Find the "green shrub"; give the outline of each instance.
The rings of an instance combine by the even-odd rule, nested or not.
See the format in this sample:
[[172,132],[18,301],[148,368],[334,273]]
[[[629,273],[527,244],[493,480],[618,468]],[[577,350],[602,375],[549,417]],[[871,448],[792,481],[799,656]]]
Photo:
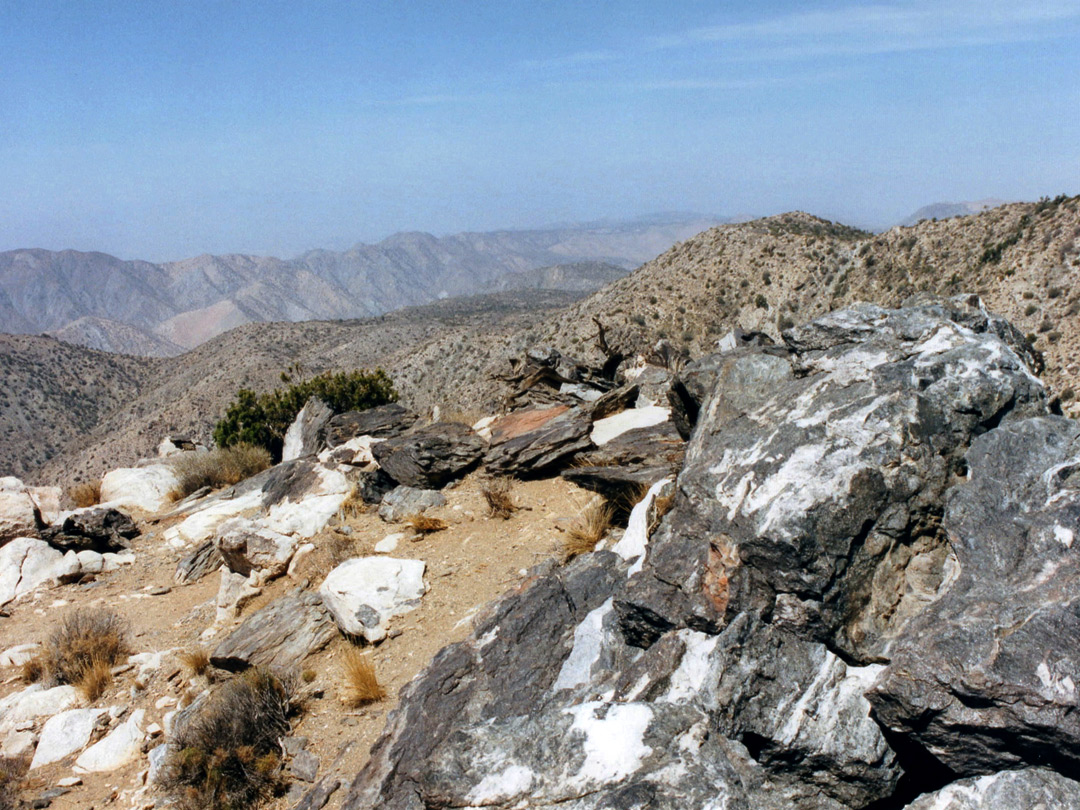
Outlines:
[[178,500],[204,487],[218,488],[233,485],[271,466],[270,453],[264,448],[245,443],[239,443],[228,447],[219,447],[207,452],[186,452],[172,456],[168,459],[179,481],[179,488],[174,494]]
[[213,436],[217,445],[223,448],[243,443],[265,448],[275,461],[280,460],[285,432],[311,396],[319,398],[336,414],[352,410],[362,410],[396,401],[398,396],[388,375],[381,368],[372,372],[358,371],[333,373],[328,372],[298,383],[266,393],[259,394],[249,389],[240,389],[236,398],[227,408],[225,416],[215,427]]

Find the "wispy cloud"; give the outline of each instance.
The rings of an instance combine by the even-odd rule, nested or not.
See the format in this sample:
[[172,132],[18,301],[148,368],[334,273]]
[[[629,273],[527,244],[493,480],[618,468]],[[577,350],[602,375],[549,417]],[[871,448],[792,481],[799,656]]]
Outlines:
[[652,38],[644,46],[651,51],[713,44],[724,47],[730,57],[759,59],[868,54],[989,45],[1042,39],[1061,35],[1054,24],[1080,21],[1080,0],[1062,0],[1003,2],[999,0],[953,0],[949,2],[928,3],[853,5],[822,11],[801,12],[749,22],[698,28],[671,35]]

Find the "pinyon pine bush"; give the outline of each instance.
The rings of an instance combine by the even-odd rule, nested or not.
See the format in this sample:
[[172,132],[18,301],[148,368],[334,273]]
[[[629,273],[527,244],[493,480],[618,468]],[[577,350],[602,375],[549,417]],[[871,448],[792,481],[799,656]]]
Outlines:
[[218,447],[224,448],[243,443],[265,448],[276,462],[280,460],[285,433],[299,412],[311,397],[320,398],[335,414],[353,410],[363,410],[397,401],[398,396],[391,379],[380,367],[374,371],[328,372],[285,387],[259,394],[249,389],[241,389],[226,411],[225,417],[215,425],[213,436]]

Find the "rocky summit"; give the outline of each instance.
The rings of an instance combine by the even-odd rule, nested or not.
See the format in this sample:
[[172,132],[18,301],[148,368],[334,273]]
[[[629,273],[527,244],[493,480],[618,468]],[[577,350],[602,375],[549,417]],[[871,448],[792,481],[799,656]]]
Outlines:
[[[0,667],[0,747],[30,771],[19,787],[34,806],[333,808],[337,810],[558,807],[564,810],[985,810],[1080,807],[1080,609],[1080,429],[1040,381],[1041,359],[1025,335],[972,294],[942,298],[921,293],[892,308],[863,303],[829,312],[779,334],[733,332],[690,363],[659,345],[646,353],[619,352],[598,323],[602,362],[575,359],[549,346],[532,346],[513,362],[503,408],[469,425],[453,414],[429,420],[400,403],[341,415],[310,399],[287,434],[285,460],[228,487],[180,490],[184,465],[209,450],[174,436],[155,457],[108,473],[101,484],[102,504],[64,511],[60,491],[5,478],[0,495]],[[122,640],[98,686],[69,674],[53,618],[68,632],[89,621]]]

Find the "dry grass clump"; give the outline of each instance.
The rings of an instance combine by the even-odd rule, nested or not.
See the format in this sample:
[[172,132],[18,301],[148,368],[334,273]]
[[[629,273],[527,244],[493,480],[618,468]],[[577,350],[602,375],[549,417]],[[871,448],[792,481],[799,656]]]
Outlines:
[[604,501],[593,500],[571,524],[567,530],[563,539],[563,559],[568,560],[581,554],[593,551],[606,534],[612,524],[613,508]]
[[17,810],[25,806],[19,797],[18,788],[29,767],[29,759],[25,757],[16,757],[0,756],[0,810]]
[[179,721],[171,742],[172,748],[163,766],[161,783],[182,810],[235,810],[250,807],[273,796],[282,788],[280,742],[290,731],[290,717],[297,709],[297,696],[290,682],[266,670],[253,668],[221,685],[186,717]]
[[368,511],[368,505],[363,499],[358,486],[354,485],[352,489],[340,507],[341,515],[343,519],[353,519]]
[[178,656],[179,661],[188,671],[193,676],[201,676],[207,671],[210,665],[210,656],[202,647],[197,647],[192,649],[181,652]]
[[420,536],[425,536],[431,533],[444,530],[448,528],[448,524],[441,519],[419,514],[406,518],[404,522]]
[[345,654],[343,664],[343,701],[350,707],[358,707],[370,702],[378,701],[386,697],[386,691],[378,681],[374,668],[369,656],[354,648],[349,648]]
[[226,448],[219,448],[206,452],[183,452],[168,459],[180,482],[175,497],[180,499],[204,487],[218,488],[233,485],[271,466],[271,456],[266,449],[248,444],[237,444]]
[[67,493],[77,508],[84,508],[96,505],[100,502],[101,495],[100,490],[100,481],[80,483],[72,486]]
[[74,610],[66,614],[44,643],[36,665],[30,664],[24,665],[24,676],[35,674],[56,684],[71,684],[77,687],[91,703],[101,696],[112,680],[112,668],[126,657],[129,651],[126,640],[126,626],[122,618],[110,609]]
[[496,478],[485,484],[482,489],[482,493],[488,505],[490,517],[507,520],[521,507],[514,503],[510,493],[512,484],[508,478]]

